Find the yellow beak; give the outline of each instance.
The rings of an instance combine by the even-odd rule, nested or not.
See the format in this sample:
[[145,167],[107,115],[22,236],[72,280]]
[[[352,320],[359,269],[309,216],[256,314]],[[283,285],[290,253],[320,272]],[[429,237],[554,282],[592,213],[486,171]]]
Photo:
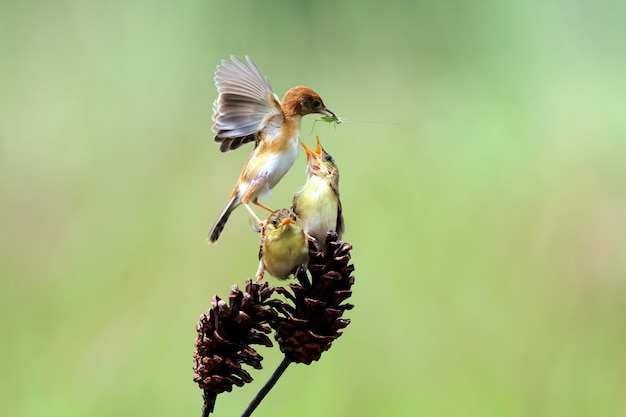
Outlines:
[[316,135],[316,154],[319,156],[321,156],[322,152],[322,147],[320,141],[319,136]]
[[280,222],[279,227],[282,227],[288,224],[291,224],[295,223],[294,220],[289,217],[285,218]]
[[301,143],[301,144],[305,150],[307,157],[308,158],[312,157],[314,158],[318,158],[320,157],[322,153],[322,149],[321,144],[319,138],[319,136],[316,136],[316,150],[314,151],[308,147],[308,146],[303,143]]

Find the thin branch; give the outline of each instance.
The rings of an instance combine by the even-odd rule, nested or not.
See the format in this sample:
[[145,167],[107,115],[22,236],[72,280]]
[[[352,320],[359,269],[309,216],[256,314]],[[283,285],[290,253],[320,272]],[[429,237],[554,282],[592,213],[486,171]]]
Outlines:
[[201,417],[207,417],[213,412],[217,396],[214,392],[208,391],[205,390],[203,394],[204,403],[203,405]]
[[282,361],[266,383],[254,398],[245,411],[241,415],[241,417],[247,417],[251,416],[253,412],[258,406],[280,378],[291,362],[292,361],[285,356]]

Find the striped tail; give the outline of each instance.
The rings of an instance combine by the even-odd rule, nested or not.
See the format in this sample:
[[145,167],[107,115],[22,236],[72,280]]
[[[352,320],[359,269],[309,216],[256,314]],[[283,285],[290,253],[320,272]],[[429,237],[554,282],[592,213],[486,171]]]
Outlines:
[[207,240],[209,244],[214,244],[218,239],[227,221],[231,214],[240,204],[240,202],[237,195],[234,195],[229,201],[216,221],[210,232]]

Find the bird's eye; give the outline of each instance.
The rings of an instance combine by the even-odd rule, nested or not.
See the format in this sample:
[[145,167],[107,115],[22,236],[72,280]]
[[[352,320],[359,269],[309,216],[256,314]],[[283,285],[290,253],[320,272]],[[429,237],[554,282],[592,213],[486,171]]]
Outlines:
[[271,222],[273,226],[277,227],[278,225],[278,219],[275,219]]
[[316,99],[315,98],[312,102],[312,105],[313,109],[319,109],[321,106],[321,101]]
[[329,155],[326,155],[325,158],[326,161],[329,162],[333,162],[333,158]]

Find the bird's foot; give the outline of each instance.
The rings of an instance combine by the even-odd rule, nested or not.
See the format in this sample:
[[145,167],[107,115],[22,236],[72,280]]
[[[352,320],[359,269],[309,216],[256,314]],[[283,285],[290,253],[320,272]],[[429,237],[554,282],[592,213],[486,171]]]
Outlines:
[[265,269],[262,261],[260,261],[258,269],[256,273],[256,282],[258,283],[262,281],[264,277]]
[[259,265],[259,268],[257,272],[256,270],[256,282],[260,282],[263,281],[263,277],[265,276],[265,267],[264,269],[262,265]]

